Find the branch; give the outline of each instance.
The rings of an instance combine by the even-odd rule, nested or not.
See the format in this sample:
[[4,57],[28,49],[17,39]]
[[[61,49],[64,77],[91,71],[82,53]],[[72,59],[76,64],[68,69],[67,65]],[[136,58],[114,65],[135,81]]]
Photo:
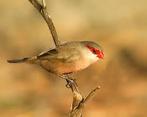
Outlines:
[[80,92],[78,88],[78,86],[75,80],[71,79],[69,76],[65,76],[66,78],[67,84],[71,90],[73,95],[73,100],[71,110],[69,114],[69,117],[82,117],[82,113],[83,107],[81,104],[82,100],[84,99]]
[[[72,106],[71,110],[69,114],[69,117],[82,117],[82,111],[85,103],[95,94],[96,90],[100,89],[100,87],[97,87],[94,89],[84,98],[80,92],[77,84],[75,80],[69,75],[64,75],[66,76],[60,77],[66,80],[67,84],[66,86],[71,89],[73,95],[73,99]],[[51,33],[53,39],[56,46],[57,47],[61,46],[60,45],[60,42],[59,42],[57,33],[52,20],[48,14],[47,10],[46,9],[46,5],[45,0],[41,0],[41,2],[40,2],[37,0],[29,0],[32,4],[39,12],[42,16],[46,22],[48,26]]]
[[32,4],[39,12],[42,16],[46,22],[48,26],[51,33],[53,39],[56,47],[58,47],[60,45],[60,41],[58,40],[58,36],[56,30],[56,29],[51,18],[48,14],[47,10],[46,9],[46,5],[45,0],[41,0],[42,3],[41,3],[37,0],[29,0]]
[[77,84],[75,80],[72,79],[68,76],[66,76],[67,85],[69,86],[69,89],[70,87],[73,94],[73,99],[72,106],[71,110],[69,114],[69,117],[82,117],[82,111],[86,102],[95,94],[98,89],[100,89],[100,86],[97,87],[91,91],[90,92],[85,98],[84,98],[80,92]]

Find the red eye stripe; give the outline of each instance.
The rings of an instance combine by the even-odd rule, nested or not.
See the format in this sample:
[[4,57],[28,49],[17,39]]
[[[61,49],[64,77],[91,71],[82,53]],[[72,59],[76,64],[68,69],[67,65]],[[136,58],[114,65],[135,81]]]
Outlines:
[[99,50],[88,45],[85,47],[89,47],[88,48],[91,52],[95,54],[99,54],[101,52]]
[[104,54],[103,51],[101,51],[88,45],[85,46],[93,53],[96,54],[98,58],[103,59],[104,58]]
[[104,58],[104,54],[103,51],[101,51],[97,49],[94,50],[98,57],[102,59]]
[[94,51],[94,48],[88,45],[85,46],[92,52]]

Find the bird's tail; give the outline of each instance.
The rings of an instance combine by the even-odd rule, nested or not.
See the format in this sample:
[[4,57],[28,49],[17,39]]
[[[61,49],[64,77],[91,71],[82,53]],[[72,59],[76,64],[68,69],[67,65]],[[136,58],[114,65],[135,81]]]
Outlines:
[[37,57],[35,56],[33,57],[28,57],[16,59],[7,60],[8,63],[35,63],[37,59]]

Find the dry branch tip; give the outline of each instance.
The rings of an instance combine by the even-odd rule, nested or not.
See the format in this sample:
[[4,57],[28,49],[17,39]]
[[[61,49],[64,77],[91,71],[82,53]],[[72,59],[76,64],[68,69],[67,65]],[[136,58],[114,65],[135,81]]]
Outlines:
[[98,86],[97,87],[90,91],[90,93],[85,97],[84,102],[85,103],[95,94],[97,90],[101,88],[102,87]]

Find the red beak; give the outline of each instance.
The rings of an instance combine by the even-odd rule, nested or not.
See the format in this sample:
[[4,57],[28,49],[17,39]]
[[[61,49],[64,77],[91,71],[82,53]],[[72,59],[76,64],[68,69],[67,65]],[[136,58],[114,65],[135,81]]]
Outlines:
[[97,55],[100,59],[104,59],[104,55],[103,51],[100,51]]

